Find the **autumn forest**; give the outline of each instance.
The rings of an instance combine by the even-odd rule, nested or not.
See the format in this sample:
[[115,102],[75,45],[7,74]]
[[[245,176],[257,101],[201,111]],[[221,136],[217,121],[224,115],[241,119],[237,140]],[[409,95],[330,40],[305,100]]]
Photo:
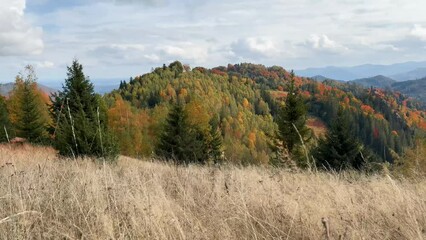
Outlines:
[[150,72],[121,82],[119,88],[102,96],[95,93],[89,78],[85,76],[82,65],[75,60],[69,68],[63,89],[50,95],[37,88],[37,76],[33,66],[28,66],[17,76],[15,86],[10,95],[0,98],[0,120],[4,130],[0,135],[0,140],[6,142],[15,137],[22,137],[35,144],[52,145],[64,156],[90,156],[103,157],[113,161],[117,154],[143,159],[154,158],[169,160],[179,163],[255,165],[333,170],[355,169],[369,171],[380,169],[383,165],[405,167],[410,166],[409,153],[423,145],[426,128],[426,113],[423,103],[393,91],[330,80],[320,81],[296,76],[293,72],[278,66],[267,67],[248,63],[234,64],[208,69],[201,67],[191,67],[177,61],[154,69]]

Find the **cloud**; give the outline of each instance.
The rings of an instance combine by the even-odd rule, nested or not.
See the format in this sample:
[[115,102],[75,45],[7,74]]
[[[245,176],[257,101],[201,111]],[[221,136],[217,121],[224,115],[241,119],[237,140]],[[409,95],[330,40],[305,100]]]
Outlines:
[[172,45],[168,45],[158,46],[157,48],[160,54],[162,59],[166,61],[177,60],[193,62],[203,62],[207,59],[208,55],[208,47],[201,45],[197,45],[191,42],[185,42],[181,43],[176,43]]
[[251,38],[239,39],[235,42],[231,44],[231,50],[234,56],[241,58],[247,58],[251,59],[256,58],[267,58],[272,57],[277,55],[279,51],[275,44],[272,40],[264,38],[257,38],[249,37]]
[[6,56],[29,55],[42,53],[44,45],[42,38],[42,29],[38,27],[33,27],[25,17],[25,13],[24,12],[26,4],[25,0],[0,0],[0,56]]
[[305,44],[308,47],[314,50],[321,52],[335,54],[339,54],[345,52],[349,50],[348,48],[330,39],[327,35],[323,34],[322,35],[312,34]]
[[416,24],[415,24],[411,30],[410,34],[415,37],[423,41],[426,41],[426,27],[425,29],[422,25]]

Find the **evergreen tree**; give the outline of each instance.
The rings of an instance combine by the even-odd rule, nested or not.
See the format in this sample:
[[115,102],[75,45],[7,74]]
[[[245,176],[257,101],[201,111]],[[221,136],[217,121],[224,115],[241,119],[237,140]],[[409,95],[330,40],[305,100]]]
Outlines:
[[5,101],[4,97],[0,96],[0,142],[7,142],[10,132],[10,126],[9,115],[7,109],[6,101]]
[[213,127],[210,126],[210,131],[207,131],[199,126],[195,125],[189,123],[188,116],[184,108],[183,104],[179,103],[174,105],[168,116],[163,132],[160,137],[160,140],[156,150],[157,155],[169,160],[174,160],[180,163],[188,164],[189,163],[199,163],[203,164],[211,160],[216,163],[221,159],[222,153],[222,140],[217,125]]
[[314,153],[315,158],[318,166],[328,170],[334,170],[339,171],[350,168],[361,169],[365,161],[369,157],[363,155],[364,150],[362,144],[354,137],[348,116],[341,107],[337,113],[337,117],[333,122],[328,133],[326,134],[325,138],[321,138],[317,148]]
[[16,77],[15,85],[9,100],[9,107],[13,124],[16,134],[16,136],[24,138],[31,142],[36,143],[46,142],[48,135],[47,129],[49,121],[48,110],[46,103],[43,100],[40,92],[38,89],[36,81],[37,79],[33,66],[27,65],[23,73]]
[[210,124],[210,132],[209,141],[207,141],[209,156],[213,161],[214,164],[220,163],[223,159],[223,151],[222,147],[223,143],[222,136],[219,128],[218,117],[213,117],[210,121],[209,126]]
[[107,126],[107,120],[106,107],[100,96],[95,94],[93,85],[88,78],[84,75],[82,65],[75,60],[72,65],[68,69],[67,77],[62,91],[52,97],[52,107],[51,111],[53,118],[57,121],[54,132],[55,134],[55,145],[60,154],[67,156],[85,156],[106,157],[113,159],[116,157],[118,149],[109,132]]
[[187,162],[188,158],[191,153],[187,151],[188,146],[185,144],[189,143],[187,139],[189,136],[190,128],[188,123],[187,116],[185,112],[182,104],[176,104],[170,112],[167,119],[163,132],[160,137],[159,145],[157,147],[156,151],[157,155],[161,156],[168,160],[173,160]]
[[311,137],[311,131],[306,125],[306,120],[307,108],[302,97],[296,88],[295,83],[295,77],[293,72],[291,72],[291,79],[285,104],[281,109],[278,115],[277,120],[278,130],[276,134],[276,137],[278,141],[282,142],[282,145],[287,149],[290,156],[297,160],[300,166],[305,166],[308,164],[302,162],[306,161],[303,151],[301,150],[302,143],[309,141]]

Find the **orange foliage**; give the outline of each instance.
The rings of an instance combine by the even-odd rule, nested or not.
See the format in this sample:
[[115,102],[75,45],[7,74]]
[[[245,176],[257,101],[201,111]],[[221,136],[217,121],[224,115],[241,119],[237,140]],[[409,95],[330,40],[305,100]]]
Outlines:
[[249,146],[250,149],[254,149],[255,148],[256,140],[256,134],[254,132],[250,132],[248,136]]
[[384,116],[382,114],[378,113],[377,113],[373,116],[377,119],[380,120],[384,120]]
[[374,114],[374,110],[371,106],[367,105],[363,105],[365,104],[361,105],[361,109],[363,113],[368,115],[369,114]]
[[242,103],[244,108],[249,109],[250,108],[250,104],[248,100],[245,98],[243,99],[243,103]]

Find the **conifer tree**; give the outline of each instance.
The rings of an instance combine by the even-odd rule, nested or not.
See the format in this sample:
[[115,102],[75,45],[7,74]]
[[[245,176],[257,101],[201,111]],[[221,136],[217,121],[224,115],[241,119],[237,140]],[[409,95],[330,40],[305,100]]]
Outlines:
[[363,145],[354,137],[348,116],[341,107],[340,108],[335,119],[330,127],[329,131],[324,138],[320,139],[317,149],[313,152],[318,166],[328,170],[332,170],[341,171],[349,168],[360,169],[364,163],[367,156],[363,156]]
[[15,85],[9,100],[9,109],[16,136],[24,138],[33,143],[41,143],[46,141],[48,137],[47,127],[49,122],[48,109],[46,104],[43,100],[37,86],[37,78],[34,69],[31,65],[25,66],[25,68],[23,73],[16,77]]
[[218,117],[214,117],[209,121],[210,129],[209,138],[206,144],[207,144],[208,148],[208,152],[209,156],[215,164],[220,163],[223,159],[223,151],[223,142],[221,133],[219,128]]
[[83,72],[83,66],[75,59],[72,64],[68,69],[67,77],[62,91],[52,97],[52,106],[51,113],[56,122],[54,133],[55,137],[55,145],[60,154],[68,156],[85,156],[106,157],[113,160],[116,157],[118,149],[107,127],[107,120],[106,107],[100,96],[95,94],[93,85]]
[[0,96],[0,142],[7,142],[9,137],[10,131],[10,126],[9,116],[5,99],[3,98],[5,97]]
[[188,123],[187,116],[184,110],[183,104],[175,104],[169,113],[162,135],[161,133],[159,144],[156,151],[157,155],[163,157],[168,160],[185,161],[190,157],[187,155],[191,154],[187,151],[187,145],[188,141],[186,140],[188,137],[190,128]]
[[[302,144],[310,140],[311,136],[311,130],[306,125],[306,120],[307,108],[302,97],[296,88],[295,83],[295,76],[293,72],[291,72],[291,79],[285,104],[279,111],[277,119],[278,130],[276,134],[276,140],[282,143],[282,146],[287,150],[291,157],[298,161],[300,166],[305,166],[308,164],[302,162],[306,161],[303,151],[301,149]],[[280,149],[275,147],[275,150]]]
[[209,132],[199,126],[190,123],[183,104],[179,103],[174,105],[168,116],[163,132],[156,150],[157,155],[169,160],[173,160],[177,162],[186,164],[191,163],[198,163],[203,164],[211,160],[216,163],[220,160],[222,153],[222,140],[217,125],[213,127],[211,125]]

